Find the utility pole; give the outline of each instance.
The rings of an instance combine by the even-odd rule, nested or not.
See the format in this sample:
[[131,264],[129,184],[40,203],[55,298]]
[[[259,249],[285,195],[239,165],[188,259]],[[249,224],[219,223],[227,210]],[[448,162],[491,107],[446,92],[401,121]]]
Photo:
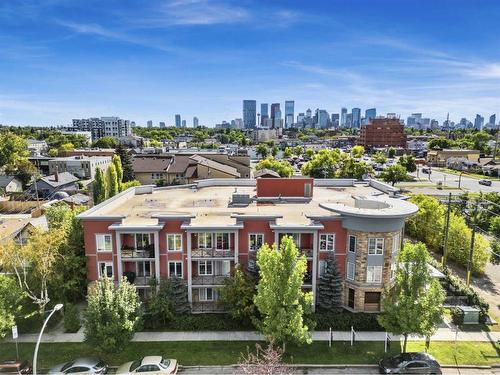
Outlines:
[[467,268],[467,275],[466,284],[468,288],[470,285],[471,270],[472,266],[473,254],[475,238],[476,226],[476,218],[479,205],[479,197],[476,202],[476,205],[473,212],[472,223],[472,231],[470,248],[468,261]]
[[446,263],[447,251],[448,234],[449,230],[449,226],[451,207],[451,203],[452,195],[453,194],[449,193],[447,210],[445,226],[445,231],[443,243],[443,253],[441,261],[442,267],[444,267]]
[[493,157],[493,162],[497,161],[496,160],[497,151],[498,147],[499,137],[500,127],[500,123],[497,127],[496,137],[495,148],[494,146]]

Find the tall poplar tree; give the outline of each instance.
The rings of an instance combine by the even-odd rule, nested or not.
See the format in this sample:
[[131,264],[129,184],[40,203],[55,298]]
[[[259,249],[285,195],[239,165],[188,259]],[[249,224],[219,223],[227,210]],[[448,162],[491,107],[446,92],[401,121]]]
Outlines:
[[120,156],[115,154],[116,155],[113,155],[112,161],[115,167],[117,175],[118,187],[119,191],[123,190],[122,189],[123,173],[123,168],[121,162]]
[[114,163],[111,163],[108,168],[107,171],[107,177],[108,197],[110,198],[117,194],[119,191],[119,187],[117,174],[116,169]]
[[96,167],[95,178],[94,177],[93,188],[93,194],[94,204],[96,205],[106,200],[107,191],[106,184],[106,179],[104,174],[100,167]]

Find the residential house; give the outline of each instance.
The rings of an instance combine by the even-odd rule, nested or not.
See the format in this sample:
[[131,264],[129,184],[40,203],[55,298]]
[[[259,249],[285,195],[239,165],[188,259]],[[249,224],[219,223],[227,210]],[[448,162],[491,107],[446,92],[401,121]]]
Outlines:
[[13,193],[19,193],[23,191],[23,188],[21,180],[20,180],[16,177],[12,175],[0,175],[0,195],[6,194],[5,195]]
[[75,192],[79,189],[77,183],[79,179],[72,174],[68,172],[63,172],[59,173],[57,170],[54,174],[40,178],[36,183],[34,183],[29,187],[28,192],[31,196],[36,197],[37,195],[39,199],[51,199],[55,193],[60,192],[65,192],[70,193]]

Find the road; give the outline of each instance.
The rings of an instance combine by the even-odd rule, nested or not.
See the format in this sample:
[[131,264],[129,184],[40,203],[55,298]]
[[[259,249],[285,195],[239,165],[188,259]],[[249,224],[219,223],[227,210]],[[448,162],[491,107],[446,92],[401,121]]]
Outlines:
[[[478,192],[500,192],[500,181],[493,181],[491,186],[480,185],[478,179],[472,178],[465,175],[465,174],[461,176],[444,172],[436,168],[432,168],[432,172],[430,175],[423,173],[421,168],[419,168],[418,176],[420,179],[420,184],[424,186],[427,184],[435,184],[440,181],[447,187],[451,187],[458,190],[437,190],[444,194],[448,194],[448,192],[455,194],[459,194],[463,191]],[[417,176],[417,172],[410,174],[415,177]],[[460,179],[460,186],[461,190],[458,189]],[[414,185],[419,183],[412,183]]]
[[[296,374],[314,374],[318,375],[335,374],[378,374],[378,368],[374,367],[357,367],[354,366],[350,367],[340,367],[336,368],[330,367],[310,367],[306,369],[301,368],[297,369]],[[238,374],[242,373],[233,367],[227,366],[222,367],[217,366],[213,367],[201,367],[183,368],[179,370],[179,374]],[[500,369],[491,369],[453,368],[443,368],[441,373],[448,375],[471,375],[475,374],[484,375],[500,375]]]

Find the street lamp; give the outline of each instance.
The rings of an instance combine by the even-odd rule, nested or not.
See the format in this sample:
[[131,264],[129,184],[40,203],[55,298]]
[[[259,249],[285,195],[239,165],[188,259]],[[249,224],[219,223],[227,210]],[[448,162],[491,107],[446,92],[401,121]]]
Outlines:
[[37,373],[37,359],[38,351],[41,339],[42,336],[45,328],[49,320],[55,312],[60,310],[63,308],[63,304],[56,304],[44,322],[38,337],[37,342],[35,347],[33,363],[33,374],[36,375]]
[[461,182],[462,176],[464,172],[462,170],[459,175],[458,185],[458,189],[462,188],[461,187]]

